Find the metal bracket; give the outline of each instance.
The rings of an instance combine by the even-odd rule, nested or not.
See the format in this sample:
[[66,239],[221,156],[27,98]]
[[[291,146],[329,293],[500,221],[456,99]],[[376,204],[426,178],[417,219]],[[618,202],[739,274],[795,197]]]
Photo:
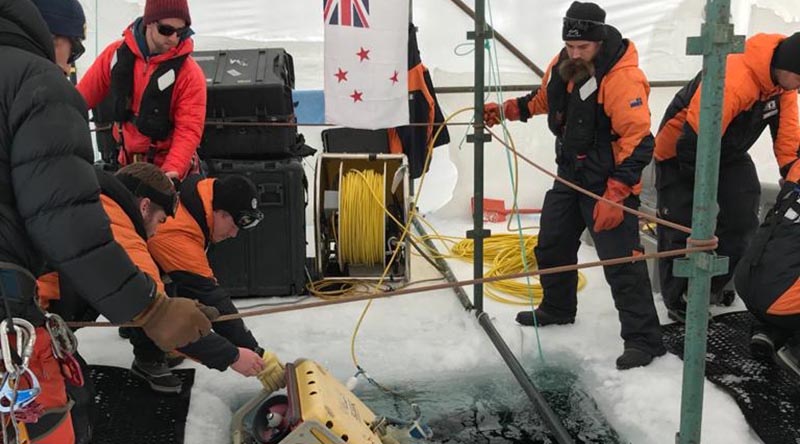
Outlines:
[[694,254],[687,258],[682,258],[674,261],[673,270],[673,275],[677,277],[683,277],[688,278],[700,276],[699,270],[709,273],[710,276],[716,276],[726,274],[729,268],[729,258],[725,256],[719,256],[703,252]]
[[[491,142],[492,138],[491,134],[486,133],[482,133],[482,138],[483,142]],[[476,139],[475,134],[468,134],[466,139],[467,143],[475,143]]]
[[468,230],[466,233],[466,237],[470,239],[479,239],[477,238],[485,239],[491,236],[491,230],[485,229],[481,229],[483,230]]
[[488,27],[484,27],[483,31],[478,34],[478,32],[474,31],[468,31],[466,34],[467,39],[475,41],[478,36],[482,37],[484,40],[488,40],[493,38],[493,33],[487,32],[489,31]]
[[733,24],[723,23],[706,23],[701,26],[701,36],[689,37],[687,40],[687,48],[686,53],[689,55],[711,55],[715,46],[722,46],[725,53],[743,53],[745,37],[741,35],[734,35],[734,28]]

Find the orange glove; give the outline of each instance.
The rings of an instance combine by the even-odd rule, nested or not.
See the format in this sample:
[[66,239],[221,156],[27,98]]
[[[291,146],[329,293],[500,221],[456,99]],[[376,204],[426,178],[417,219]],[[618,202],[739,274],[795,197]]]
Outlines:
[[[489,128],[501,122],[499,105],[493,102],[491,103],[487,103],[484,108],[484,122]],[[515,121],[520,119],[520,111],[519,111],[517,99],[508,99],[503,104],[503,115],[505,119]]]
[[491,127],[500,122],[500,111],[498,103],[490,102],[492,103],[486,103],[484,107],[484,115],[483,119],[486,126]]
[[[593,213],[594,225],[594,231],[597,232],[614,229],[621,224],[624,219],[624,214],[623,210],[603,201],[597,201],[595,205]],[[607,187],[603,197],[621,205],[626,198],[631,194],[632,190],[629,186],[613,178],[609,178],[607,182]]]

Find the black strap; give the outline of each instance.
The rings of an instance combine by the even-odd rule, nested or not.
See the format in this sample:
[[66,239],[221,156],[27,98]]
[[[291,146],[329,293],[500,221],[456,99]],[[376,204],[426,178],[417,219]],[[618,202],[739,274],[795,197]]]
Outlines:
[[210,231],[206,219],[206,212],[200,195],[197,189],[199,182],[205,178],[200,175],[191,175],[181,182],[179,195],[181,203],[193,217],[200,227],[205,237],[205,245],[207,248],[210,241]]

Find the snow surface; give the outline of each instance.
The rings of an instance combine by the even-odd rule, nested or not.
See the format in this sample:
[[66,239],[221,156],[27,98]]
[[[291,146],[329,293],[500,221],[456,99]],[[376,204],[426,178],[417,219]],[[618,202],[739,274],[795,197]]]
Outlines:
[[[649,367],[621,372],[615,369],[614,360],[622,351],[618,319],[609,290],[600,269],[584,270],[589,285],[579,294],[579,312],[575,325],[543,328],[539,331],[546,361],[567,367],[577,374],[608,420],[624,439],[632,443],[672,443],[679,424],[682,360],[671,354],[658,358]],[[464,311],[452,291],[442,290],[423,294],[404,296],[376,301],[368,313],[356,343],[359,362],[379,382],[395,386],[413,386],[415,378],[449,381],[464,373],[505,372],[501,358],[472,315]],[[343,381],[356,371],[350,360],[350,337],[364,303],[352,303],[246,319],[247,324],[264,347],[274,350],[283,361],[303,357],[319,361]],[[245,378],[231,371],[222,373],[191,363],[182,366],[197,369],[187,423],[186,444],[222,444],[230,441],[229,426],[233,411],[258,392],[260,385],[254,378]],[[759,443],[732,398],[707,381],[705,388],[703,443]],[[518,307],[500,304],[487,299],[484,307],[510,348],[524,364],[534,364],[538,361],[535,333],[532,328],[519,326],[513,319]],[[79,332],[82,353],[90,363],[129,366],[132,359],[129,343],[117,337],[115,329],[84,329]],[[429,215],[428,219],[444,234],[462,235],[469,226],[466,220],[452,221]],[[436,277],[436,271],[415,256],[412,280],[419,280]],[[459,279],[470,279],[473,265],[465,262],[449,261]],[[597,260],[594,249],[584,245],[579,256],[581,262]],[[242,308],[265,300],[261,299],[236,300]],[[667,322],[660,298],[655,297],[662,322]],[[737,302],[730,310],[742,310],[741,302]],[[503,231],[504,225],[491,226],[493,231]]]

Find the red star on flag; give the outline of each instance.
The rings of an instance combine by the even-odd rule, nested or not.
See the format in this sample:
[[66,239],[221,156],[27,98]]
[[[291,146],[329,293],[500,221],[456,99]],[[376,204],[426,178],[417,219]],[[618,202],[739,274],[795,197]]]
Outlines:
[[393,76],[392,76],[389,78],[392,82],[394,84],[398,82],[399,82],[398,77],[398,73],[395,69]]
[[360,92],[356,90],[354,90],[353,94],[350,95],[351,98],[353,98],[353,102],[356,102],[363,101],[362,96],[363,96],[363,92]]
[[362,62],[366,59],[369,60],[369,54],[370,50],[367,50],[362,47],[360,47],[360,51],[355,54],[360,58],[360,62]]
[[333,75],[338,78],[338,83],[340,83],[343,81],[348,81],[347,77],[348,71],[344,71],[340,68],[338,68],[338,72]]

